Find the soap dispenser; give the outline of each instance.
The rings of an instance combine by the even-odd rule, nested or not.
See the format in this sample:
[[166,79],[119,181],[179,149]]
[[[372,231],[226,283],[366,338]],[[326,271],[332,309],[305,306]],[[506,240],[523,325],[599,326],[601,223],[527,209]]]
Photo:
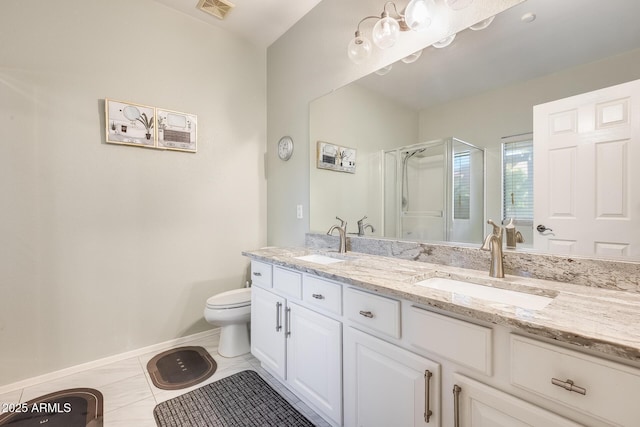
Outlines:
[[505,227],[506,233],[506,247],[510,249],[515,249],[517,243],[523,243],[524,239],[521,233],[517,231],[515,226],[513,222],[514,222],[512,217],[509,222]]

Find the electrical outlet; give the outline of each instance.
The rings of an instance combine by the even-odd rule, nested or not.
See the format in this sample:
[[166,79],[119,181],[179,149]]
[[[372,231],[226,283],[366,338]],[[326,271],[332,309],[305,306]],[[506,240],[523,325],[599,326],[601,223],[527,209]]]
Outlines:
[[296,216],[297,214],[297,219],[303,219],[303,206],[301,205],[297,205],[297,209]]

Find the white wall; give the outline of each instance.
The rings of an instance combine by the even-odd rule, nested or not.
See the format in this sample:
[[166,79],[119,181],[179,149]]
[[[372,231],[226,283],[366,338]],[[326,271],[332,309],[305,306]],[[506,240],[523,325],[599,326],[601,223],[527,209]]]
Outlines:
[[[241,287],[247,278],[248,263],[240,251],[261,246],[266,242],[266,186],[264,164],[266,121],[266,53],[239,39],[150,0],[113,0],[106,2],[79,0],[38,1],[4,0],[0,12],[0,242],[0,385],[207,329],[202,313],[206,298],[224,290]],[[167,152],[104,143],[104,97],[198,114],[198,153]]]
[[[366,234],[380,236],[383,229],[382,150],[398,145],[402,146],[416,143],[418,132],[418,113],[389,100],[389,99],[355,84],[341,88],[310,103],[310,141],[311,145],[309,161],[310,179],[310,231],[325,232],[334,224],[339,222],[334,218],[338,216],[348,222],[348,233],[358,233],[357,221],[366,215],[365,224],[373,224],[374,232],[367,228]],[[356,173],[352,174],[317,168],[317,153],[313,146],[318,140],[357,149]]]

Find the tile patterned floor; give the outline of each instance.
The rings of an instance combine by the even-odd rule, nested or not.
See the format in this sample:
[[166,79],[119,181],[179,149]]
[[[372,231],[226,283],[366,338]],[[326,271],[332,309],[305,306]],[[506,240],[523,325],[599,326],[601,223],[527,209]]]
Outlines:
[[104,395],[104,427],[157,427],[152,412],[157,404],[238,372],[248,369],[255,370],[288,401],[318,427],[329,427],[328,423],[305,404],[261,367],[259,361],[249,354],[233,358],[223,358],[217,354],[218,334],[186,342],[176,346],[202,346],[213,356],[218,365],[217,370],[214,375],[203,382],[187,389],[171,391],[159,389],[153,385],[146,368],[147,362],[157,354],[170,348],[165,348],[148,354],[66,376],[61,378],[5,393],[0,394],[0,402],[24,402],[42,395],[67,388],[85,387],[98,389]]

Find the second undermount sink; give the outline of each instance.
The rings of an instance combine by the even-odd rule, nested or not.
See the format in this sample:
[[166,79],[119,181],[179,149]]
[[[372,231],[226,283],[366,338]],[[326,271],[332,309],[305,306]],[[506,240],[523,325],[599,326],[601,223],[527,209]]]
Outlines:
[[308,255],[295,257],[295,259],[325,265],[343,262],[344,260],[331,257],[319,254],[312,254]]
[[434,289],[451,292],[454,296],[465,296],[518,307],[531,310],[540,310],[546,307],[554,299],[549,297],[532,294],[488,286],[456,280],[436,277],[432,278],[416,283],[418,285]]

